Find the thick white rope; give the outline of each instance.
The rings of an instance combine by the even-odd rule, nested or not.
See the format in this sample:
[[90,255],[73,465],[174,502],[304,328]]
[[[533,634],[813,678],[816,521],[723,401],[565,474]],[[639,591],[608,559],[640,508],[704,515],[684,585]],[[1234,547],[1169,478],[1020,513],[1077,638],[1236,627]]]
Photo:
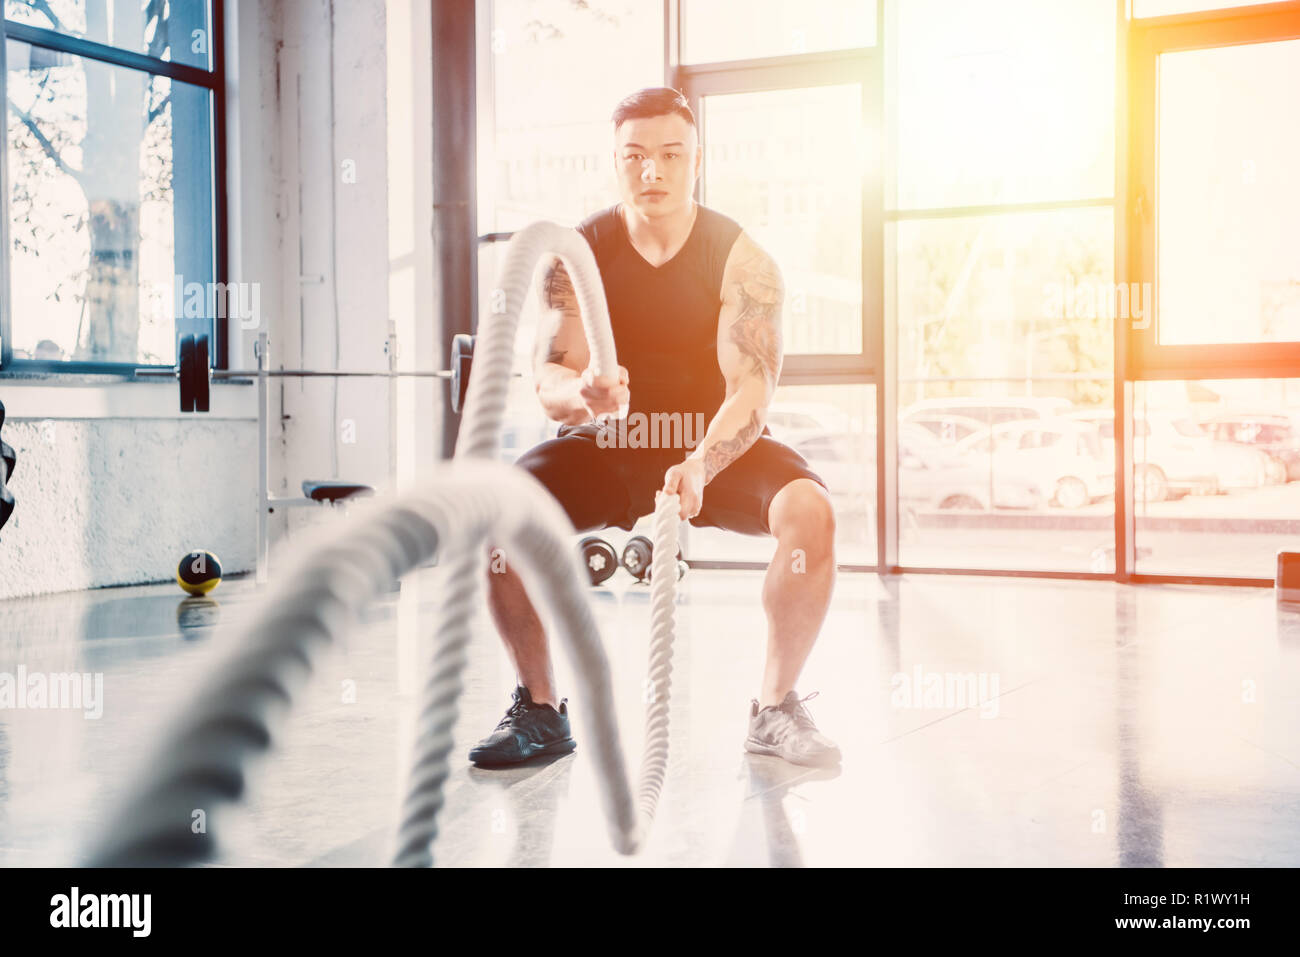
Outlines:
[[[344,638],[362,611],[386,592],[393,581],[440,553],[481,553],[487,541],[505,541],[522,568],[543,584],[543,594],[562,628],[561,638],[581,683],[580,714],[601,742],[595,751],[599,775],[612,784],[601,793],[616,839],[635,830],[635,814],[617,737],[608,666],[583,582],[581,563],[572,546],[572,527],[553,497],[530,475],[502,462],[439,463],[421,487],[389,503],[364,503],[347,519],[303,535],[247,624],[164,723],[164,736],[130,780],[136,782],[120,808],[101,830],[88,862],[93,866],[170,866],[208,859],[214,850],[213,811],[243,795],[246,764],[255,752],[268,750],[297,692],[327,648]],[[470,613],[464,597],[451,592],[440,633],[462,633],[459,648],[467,644]],[[196,812],[202,812],[208,826],[195,832]],[[440,794],[429,802],[434,811],[441,803]]]
[[172,718],[120,808],[105,824],[87,860],[93,866],[177,865],[208,859],[214,850],[213,828],[195,828],[196,811],[206,815],[243,795],[246,760],[271,746],[272,734],[322,650],[339,639],[391,582],[438,554],[448,556],[445,586],[448,602],[436,633],[431,672],[421,695],[415,751],[393,860],[401,865],[428,865],[443,795],[472,618],[484,569],[486,542],[506,542],[509,558],[538,581],[557,621],[580,684],[579,711],[594,749],[602,800],[614,845],[623,854],[641,849],[653,818],[667,763],[668,699],[676,574],[677,495],[658,495],[651,592],[652,626],[645,748],[634,809],[619,742],[608,663],[582,584],[585,574],[570,541],[574,529],[554,499],[533,477],[495,460],[519,312],[537,259],[548,250],[562,256],[578,291],[595,372],[608,376],[616,369],[611,329],[593,256],[579,233],[548,223],[537,223],[516,236],[502,272],[506,308],[483,323],[455,462],[440,464],[419,489],[388,504],[372,503],[301,543],[239,637]]
[[[594,374],[618,379],[615,344],[598,267],[588,242],[575,230],[542,220],[513,235],[492,294],[492,307],[480,322],[455,459],[497,459],[519,319],[540,258],[558,255],[572,280],[582,317]],[[415,759],[403,809],[394,864],[425,867],[431,863],[429,848],[436,834],[436,812],[441,806],[451,744],[450,730],[456,721],[468,633],[458,620],[445,615],[435,638],[429,679],[422,691]],[[659,493],[656,500],[654,554],[651,575],[651,635],[645,742],[638,791],[641,820],[634,830],[624,827],[613,839],[620,852],[639,851],[653,817],[666,771],[669,733],[668,696],[674,626],[679,496]],[[478,606],[485,556],[476,551],[451,553],[446,562],[445,587],[467,611]],[[599,764],[606,767],[622,762],[617,733],[594,734]],[[606,807],[617,806],[616,792],[627,785],[599,776]],[[592,663],[579,660],[578,672]]]

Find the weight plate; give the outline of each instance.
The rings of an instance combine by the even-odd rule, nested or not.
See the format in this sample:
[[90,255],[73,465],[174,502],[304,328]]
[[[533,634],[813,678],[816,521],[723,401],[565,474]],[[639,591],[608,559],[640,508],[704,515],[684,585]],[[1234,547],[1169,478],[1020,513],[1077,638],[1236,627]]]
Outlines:
[[188,335],[180,338],[178,357],[178,366],[180,389],[180,412],[185,413],[193,412],[195,405],[195,396],[192,375],[192,367],[194,363],[195,344],[193,336]]
[[598,537],[585,537],[579,544],[582,560],[592,585],[598,585],[609,579],[615,572],[619,566],[617,555],[613,547],[606,541]]
[[468,334],[456,334],[452,340],[451,373],[451,400],[453,412],[459,413],[463,410],[468,390],[475,344],[475,337]]
[[653,551],[653,544],[649,538],[638,534],[628,540],[622,553],[622,566],[638,579],[644,579],[652,561]]
[[210,361],[209,340],[206,335],[196,337],[195,345],[195,354],[192,366],[193,372],[192,386],[195,397],[195,412],[205,413],[209,411],[210,395]]

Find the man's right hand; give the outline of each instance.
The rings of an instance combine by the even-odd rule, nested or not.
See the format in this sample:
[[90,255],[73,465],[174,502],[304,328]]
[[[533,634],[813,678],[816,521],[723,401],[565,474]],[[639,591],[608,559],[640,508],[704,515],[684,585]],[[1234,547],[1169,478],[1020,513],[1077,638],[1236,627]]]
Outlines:
[[621,410],[627,407],[630,401],[629,378],[628,370],[620,364],[618,368],[618,377],[617,381],[612,377],[597,377],[591,367],[586,368],[578,380],[578,401],[592,419],[609,414],[617,415]]

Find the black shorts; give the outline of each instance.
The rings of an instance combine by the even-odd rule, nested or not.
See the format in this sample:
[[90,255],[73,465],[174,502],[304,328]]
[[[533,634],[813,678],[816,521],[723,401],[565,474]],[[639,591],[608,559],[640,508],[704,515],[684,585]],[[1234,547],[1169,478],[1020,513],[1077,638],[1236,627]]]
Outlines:
[[[556,497],[577,530],[583,532],[616,526],[630,531],[638,518],[654,512],[656,492],[662,488],[666,469],[684,460],[686,453],[681,449],[602,448],[596,442],[597,425],[590,423],[578,426],[560,426],[556,437],[541,443],[523,454],[515,463],[532,474]],[[766,516],[772,499],[788,482],[807,477],[826,488],[826,484],[797,452],[772,438],[766,428],[751,447],[707,484],[701,511],[690,523],[700,527],[714,527],[749,535],[771,535]]]

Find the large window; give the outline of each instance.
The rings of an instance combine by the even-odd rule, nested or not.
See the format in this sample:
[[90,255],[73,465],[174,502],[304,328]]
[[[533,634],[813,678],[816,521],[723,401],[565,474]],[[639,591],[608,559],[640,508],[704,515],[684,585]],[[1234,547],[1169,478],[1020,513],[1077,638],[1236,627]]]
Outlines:
[[862,110],[860,85],[851,84],[703,96],[704,165],[703,202],[737,220],[781,266],[787,289],[783,337],[786,354],[860,354],[863,350],[862,293],[862,199],[861,170],[864,154],[859,118]]
[[1293,173],[1300,150],[1296,89],[1300,81],[1300,3],[1278,3],[1211,11],[1190,0],[1137,2],[1129,29],[1129,153],[1125,167],[1130,214],[1119,261],[1120,285],[1142,290],[1154,307],[1126,324],[1126,376],[1134,380],[1130,448],[1134,505],[1123,532],[1130,552],[1128,565],[1138,576],[1271,580],[1277,550],[1293,547],[1296,531],[1295,416],[1300,405],[1295,376],[1300,373],[1300,257],[1295,225],[1300,205]]
[[711,62],[744,60],[873,46],[876,41],[876,3],[871,0],[748,0],[742,5],[730,0],[681,0],[682,62],[691,64]]
[[[679,37],[669,36],[670,83],[685,92],[695,106],[705,152],[699,199],[735,219],[779,264],[785,280],[782,381],[767,412],[771,435],[800,453],[827,484],[837,515],[837,560],[841,565],[876,566],[880,537],[876,376],[881,354],[879,337],[881,245],[880,51],[877,46],[878,9],[876,3],[823,0],[807,3],[762,2],[748,6],[741,17],[734,5],[701,0],[682,0]],[[769,538],[747,538],[708,528],[689,530],[689,559],[761,568],[771,559],[775,542]]]
[[[746,5],[697,0],[629,6],[622,0],[565,5],[558,0],[495,0],[493,38],[497,158],[484,179],[498,194],[481,231],[510,229],[539,216],[575,220],[602,202],[595,161],[547,144],[581,138],[566,105],[580,100],[588,62],[634,77],[683,89],[697,112],[705,154],[700,200],[734,217],[778,258],[787,279],[783,383],[770,410],[772,434],[795,445],[832,485],[840,518],[840,561],[870,567],[1117,576],[1261,578],[1294,532],[1300,321],[1296,245],[1300,2],[1253,5],[1230,0],[996,0],[966,4],[945,0],[763,2]],[[691,560],[755,567],[770,556],[770,542],[692,528]],[[521,412],[515,440],[525,444],[546,427]],[[539,67],[581,55],[585,68],[540,76]],[[605,136],[604,116],[591,121],[592,142]],[[552,135],[540,120],[570,125]]]
[[[663,84],[662,6],[631,0],[598,0],[576,5],[563,0],[492,0],[480,79],[490,85],[479,90],[477,195],[479,233],[507,233],[540,219],[573,225],[619,199],[614,172],[610,116],[620,98],[635,89]],[[502,459],[511,463],[531,447],[555,435],[557,425],[546,418],[537,399],[532,374],[532,354],[539,316],[531,290],[517,332],[515,369],[523,374],[511,382],[501,446]],[[490,302],[503,247],[484,241],[478,251],[478,302]]]
[[1294,550],[1300,528],[1300,379],[1232,379],[1141,382],[1135,390],[1133,455],[1135,474],[1136,570],[1142,575],[1208,575],[1227,578],[1273,578],[1278,550]]
[[1064,0],[1048,4],[1024,0],[958,6],[941,0],[895,0],[886,6],[888,148],[886,322],[895,323],[898,384],[898,564],[914,568],[967,568],[1095,573],[1114,570],[1114,437],[1105,438],[1099,421],[1113,412],[1113,299],[1115,6],[1098,0]]
[[895,157],[886,200],[890,209],[929,210],[968,206],[1108,198],[1113,192],[1115,3],[1104,0],[1002,0],[980,3],[954,3],[949,0],[892,0],[887,4],[886,49],[891,53],[886,113],[892,120],[889,138]]
[[224,266],[220,233],[224,199],[218,187],[220,146],[220,3],[207,0],[6,0],[4,7],[5,201],[6,289],[0,323],[3,367],[16,371],[100,371],[175,363],[178,334],[213,336],[215,358],[224,359],[224,329],[186,303],[215,301],[189,294],[220,279]]
[[[1159,344],[1300,342],[1300,185],[1295,176],[1300,161],[1300,39],[1276,42],[1166,52],[1159,56],[1159,115],[1156,284],[1160,291],[1160,317],[1156,334]],[[1270,115],[1291,121],[1268,122]]]
[[481,233],[511,231],[541,218],[573,225],[619,199],[614,176],[610,115],[621,98],[638,88],[663,85],[662,6],[642,0],[599,0],[577,4],[562,0],[492,0],[487,57],[480,74],[492,84],[489,91],[480,91],[478,154],[478,224]]
[[[842,565],[870,566],[875,564],[878,526],[876,477],[875,390],[870,384],[783,386],[777,388],[768,412],[767,425],[772,437],[796,450],[825,483],[836,513],[836,561]],[[777,543],[770,537],[751,537],[707,527],[690,527],[686,532],[686,556],[692,560],[767,564],[772,558]],[[640,523],[649,535],[652,523],[649,517]]]

